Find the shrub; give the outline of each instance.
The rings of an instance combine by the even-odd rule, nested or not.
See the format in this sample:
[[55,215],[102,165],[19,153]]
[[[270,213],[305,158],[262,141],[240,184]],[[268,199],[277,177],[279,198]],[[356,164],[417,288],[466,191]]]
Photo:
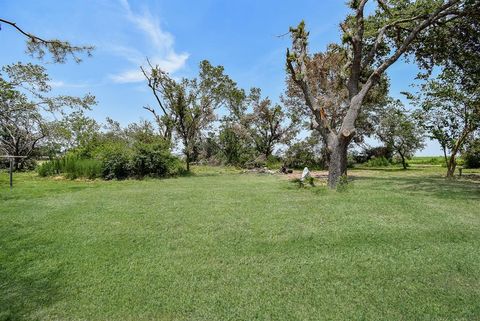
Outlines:
[[289,147],[285,153],[284,157],[286,166],[293,168],[302,168],[306,167],[313,168],[324,168],[324,161],[315,155],[314,145],[307,141],[303,141],[294,144]]
[[277,169],[281,168],[282,164],[282,162],[280,158],[274,155],[270,155],[267,159],[266,163],[266,167],[270,169]]
[[245,166],[250,169],[255,168],[262,168],[266,166],[267,162],[267,160],[265,156],[264,155],[260,155],[256,157],[256,158],[245,163]]
[[444,157],[440,156],[434,157],[425,157],[420,156],[416,157],[412,157],[409,161],[409,163],[417,165],[443,165],[445,164],[445,160]]
[[370,167],[385,167],[390,165],[390,163],[387,158],[383,157],[375,157],[371,159],[366,163],[365,162],[365,166]]
[[475,139],[467,144],[466,151],[462,156],[463,156],[464,161],[464,165],[468,168],[480,168],[480,139]]
[[183,173],[183,167],[181,161],[170,153],[168,146],[163,142],[157,142],[152,144],[140,143],[135,144],[132,156],[131,163],[132,174],[138,177],[150,176],[157,177],[164,177],[177,175]]
[[92,179],[97,178],[101,176],[101,164],[99,161],[92,159],[82,159],[72,155],[68,155],[60,159],[56,159],[49,161],[43,163],[37,167],[37,171],[39,175],[44,177],[49,176],[60,174],[64,174],[68,178],[72,179],[81,178],[85,178]]
[[114,179],[124,179],[128,177],[131,173],[131,156],[132,152],[125,143],[119,142],[109,142],[97,148],[94,153],[94,157],[100,161],[101,165],[102,177],[107,180]]
[[347,158],[347,168],[354,168],[356,163],[355,159],[353,155],[348,155]]
[[38,166],[37,171],[40,176],[48,176],[62,174],[66,177],[72,179],[83,177],[91,179],[101,177],[108,180],[113,179],[124,179],[130,177],[143,177],[147,176],[158,177],[166,177],[180,175],[185,173],[182,161],[177,157],[171,154],[168,144],[159,139],[148,142],[135,141],[132,148],[127,142],[118,140],[107,140],[93,151],[91,158],[82,158],[76,151],[62,158],[45,162]]
[[378,147],[367,148],[360,152],[356,151],[353,152],[352,155],[353,158],[356,163],[361,164],[365,163],[375,158],[384,158],[388,160],[391,160],[393,156],[393,152],[390,148],[382,146],[378,146]]
[[52,161],[47,161],[42,163],[38,166],[37,167],[37,173],[41,176],[43,177],[50,176],[60,173],[60,171],[59,160],[50,160]]

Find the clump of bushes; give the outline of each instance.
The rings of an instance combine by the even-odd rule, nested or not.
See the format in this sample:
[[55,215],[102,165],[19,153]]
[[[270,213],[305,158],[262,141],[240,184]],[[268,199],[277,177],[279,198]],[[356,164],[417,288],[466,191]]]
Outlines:
[[152,142],[135,142],[132,147],[121,141],[106,141],[94,150],[91,158],[84,158],[78,154],[72,153],[66,156],[43,163],[37,169],[40,176],[64,175],[66,177],[71,179],[82,178],[92,179],[101,178],[108,180],[113,179],[125,179],[131,177],[137,178],[150,177],[169,177],[179,175],[185,172],[182,161],[177,157],[171,154],[167,144],[162,141]]
[[131,170],[134,175],[138,177],[150,176],[159,177],[175,176],[186,173],[183,164],[179,158],[171,154],[167,145],[162,142],[153,143],[153,144],[141,143],[135,144],[131,157]]
[[464,166],[468,168],[480,168],[480,139],[475,139],[468,143],[466,147],[466,151],[463,153],[462,157],[464,160]]
[[124,179],[130,176],[133,176],[132,165],[132,151],[127,145],[120,141],[116,142],[109,142],[103,145],[96,149],[94,153],[94,157],[101,162],[102,166],[102,177],[107,180],[114,179]]
[[445,164],[445,160],[444,157],[440,157],[412,157],[412,159],[408,161],[412,164],[421,165],[443,165]]
[[326,166],[326,160],[322,156],[323,153],[316,150],[316,146],[310,141],[302,141],[292,145],[285,151],[284,160],[285,165],[290,168],[302,169],[305,167],[319,169],[324,169]]
[[92,159],[81,159],[73,155],[69,155],[64,157],[60,159],[56,159],[42,163],[36,168],[40,176],[50,176],[62,174],[66,177],[71,179],[82,178],[94,179],[100,177],[101,177],[101,164],[98,160]]
[[376,157],[372,158],[367,162],[364,165],[364,166],[369,167],[385,167],[391,165],[391,164],[388,159],[382,156],[383,157]]
[[383,146],[377,146],[379,147],[375,147],[367,148],[359,152],[360,151],[353,151],[351,155],[355,163],[361,164],[366,163],[372,159],[377,158],[384,158],[388,160],[391,160],[393,156],[393,152],[390,148]]

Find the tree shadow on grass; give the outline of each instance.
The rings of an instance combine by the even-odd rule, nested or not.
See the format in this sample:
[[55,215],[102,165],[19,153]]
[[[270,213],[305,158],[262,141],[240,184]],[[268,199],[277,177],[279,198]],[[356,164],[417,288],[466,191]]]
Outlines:
[[57,300],[59,296],[58,278],[61,271],[61,267],[48,264],[42,264],[40,260],[45,259],[41,249],[47,247],[49,242],[43,242],[37,238],[34,239],[25,233],[19,233],[14,224],[8,227],[3,224],[0,228],[0,321],[33,320],[37,320],[39,312],[47,308]]
[[413,194],[422,193],[434,196],[442,199],[461,200],[480,200],[480,184],[471,179],[457,179],[447,180],[446,178],[435,176],[406,176],[384,177],[364,177],[358,176],[352,178],[354,181],[369,180],[377,182],[380,184],[373,184],[369,187],[370,189],[385,190],[401,190]]

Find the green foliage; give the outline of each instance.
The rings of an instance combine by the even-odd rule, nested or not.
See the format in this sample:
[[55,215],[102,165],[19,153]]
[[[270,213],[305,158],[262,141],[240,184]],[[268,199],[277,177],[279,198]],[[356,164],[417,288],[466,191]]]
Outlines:
[[470,168],[480,168],[480,138],[478,138],[468,142],[465,152],[462,155],[463,160],[464,158],[464,163],[465,167]]
[[379,114],[380,119],[377,128],[377,137],[391,150],[396,154],[405,170],[407,168],[407,164],[406,160],[411,158],[415,152],[421,149],[425,146],[424,141],[424,135],[422,127],[417,123],[416,119],[407,113],[400,101],[395,101]]
[[315,154],[314,145],[308,140],[306,141],[302,141],[292,144],[286,151],[284,156],[285,162],[287,167],[299,169],[303,169],[304,167],[315,168],[321,167],[321,161],[317,158]]
[[271,155],[267,158],[266,163],[266,167],[273,170],[278,170],[282,165],[282,160],[280,157],[273,155]]
[[149,85],[159,102],[160,116],[153,108],[147,108],[155,117],[160,130],[167,141],[171,141],[173,132],[180,138],[183,146],[183,151],[188,171],[190,162],[194,160],[196,145],[201,139],[202,131],[208,129],[216,118],[215,111],[221,107],[228,107],[229,103],[243,98],[243,92],[237,88],[236,84],[229,76],[225,74],[223,66],[213,66],[209,61],[205,60],[200,63],[199,77],[189,79],[185,78],[178,80],[174,79],[158,66],[152,66],[148,72],[143,71]]
[[54,159],[56,160],[52,160],[44,162],[38,165],[36,169],[39,175],[39,176],[43,177],[56,175],[60,173],[60,159]]
[[313,177],[309,176],[303,180],[299,178],[292,179],[291,182],[295,184],[298,188],[307,188],[308,186],[313,187],[315,187],[315,180]]
[[244,167],[247,162],[255,158],[254,150],[249,142],[247,133],[240,125],[225,121],[221,127],[218,139],[219,143],[219,147],[224,164],[229,165]]
[[456,153],[462,146],[470,134],[480,127],[480,91],[476,88],[471,88],[465,85],[462,76],[449,69],[445,69],[442,73],[435,78],[429,79],[420,87],[421,90],[415,95],[407,95],[410,100],[420,109],[417,114],[417,118],[429,133],[431,138],[437,140],[444,149]]
[[124,179],[128,177],[132,172],[132,165],[131,161],[132,155],[132,150],[128,148],[125,144],[121,142],[117,142],[113,141],[102,144],[96,151],[94,157],[99,160],[102,164],[102,177],[107,180],[112,179]]
[[298,123],[298,117],[293,114],[287,114],[282,105],[273,105],[269,98],[262,99],[260,90],[256,89],[251,97],[251,101],[253,109],[252,113],[245,115],[244,127],[248,133],[257,153],[263,155],[268,158],[274,152],[275,146],[281,143],[288,144],[294,137],[298,131],[297,127]]
[[59,159],[51,160],[43,163],[38,166],[37,169],[38,174],[43,177],[47,176],[51,176],[55,175],[62,174],[67,178],[72,179],[82,178],[93,179],[101,177],[102,173],[102,164],[98,160],[92,159],[81,159],[74,155],[69,155]]
[[348,155],[347,156],[347,168],[351,169],[354,168],[356,163],[357,163],[354,157],[352,157],[354,156],[350,154]]
[[417,157],[412,157],[409,161],[410,164],[415,165],[445,165],[445,158],[441,156],[433,157],[421,157],[415,156]]
[[382,156],[383,157],[374,157],[364,164],[364,166],[369,167],[383,167],[390,166],[391,164],[389,161],[389,160]]
[[41,60],[45,57],[46,53],[50,53],[53,63],[64,63],[67,61],[67,57],[71,57],[75,62],[79,63],[83,60],[79,56],[79,54],[85,54],[90,57],[95,47],[88,45],[81,45],[83,46],[73,45],[67,41],[56,39],[46,39],[29,32],[18,26],[16,22],[2,19],[2,23],[9,25],[21,34],[27,38],[26,43],[26,51],[30,56]]
[[133,152],[131,156],[131,169],[133,174],[138,177],[150,176],[155,177],[165,177],[178,175],[183,173],[183,167],[179,159],[171,154],[168,145],[163,140],[158,142],[149,144],[140,142],[134,145]]
[[133,146],[129,146],[127,142],[116,139],[105,139],[93,150],[91,158],[83,158],[81,153],[84,149],[70,152],[67,156],[42,163],[37,169],[39,176],[49,176],[61,174],[70,179],[81,178],[103,178],[107,180],[116,179],[124,179],[130,177],[134,177],[141,178],[146,176],[157,177],[169,177],[184,174],[185,171],[181,160],[171,154],[167,143],[161,139],[154,139],[150,142],[140,141],[135,142]]
[[339,180],[337,184],[336,189],[339,192],[345,192],[352,188],[352,184],[353,183],[349,182],[347,175],[342,175]]

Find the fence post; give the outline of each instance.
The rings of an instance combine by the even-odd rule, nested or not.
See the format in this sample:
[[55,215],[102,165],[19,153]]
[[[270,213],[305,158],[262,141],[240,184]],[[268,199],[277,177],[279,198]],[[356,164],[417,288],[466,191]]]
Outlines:
[[14,188],[13,187],[13,159],[12,157],[8,160],[10,160],[10,168],[9,173],[10,185],[10,189]]

